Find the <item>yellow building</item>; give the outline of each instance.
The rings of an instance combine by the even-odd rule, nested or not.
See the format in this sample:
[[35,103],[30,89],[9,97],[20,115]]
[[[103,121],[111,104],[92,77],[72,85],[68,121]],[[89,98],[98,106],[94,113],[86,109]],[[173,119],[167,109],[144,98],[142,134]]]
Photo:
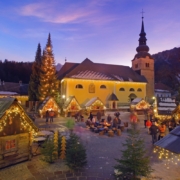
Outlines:
[[136,98],[142,98],[146,100],[151,98],[154,94],[154,61],[151,56],[148,52],[150,48],[146,45],[146,41],[143,20],[141,30],[139,41],[139,45],[137,48],[137,53],[132,61],[132,68],[127,66],[107,64],[95,63],[90,60],[86,58],[82,63],[74,63],[66,62],[61,69],[58,74],[59,79],[61,83],[61,94],[65,101],[71,96],[75,96],[81,107],[84,107],[87,102],[96,97],[100,99],[104,104],[106,108],[115,109],[119,108],[125,105],[129,105],[132,100]]

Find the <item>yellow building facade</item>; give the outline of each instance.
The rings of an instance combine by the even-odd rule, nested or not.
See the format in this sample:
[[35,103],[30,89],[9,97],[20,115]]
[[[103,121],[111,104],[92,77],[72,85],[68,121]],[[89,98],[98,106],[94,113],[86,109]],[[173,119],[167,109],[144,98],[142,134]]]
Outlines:
[[142,98],[145,100],[150,100],[154,95],[154,61],[152,57],[148,52],[149,48],[146,44],[146,34],[144,31],[144,24],[142,19],[142,24],[139,41],[139,45],[136,49],[137,53],[132,61],[132,68],[127,66],[117,65],[98,63],[93,62],[87,58],[81,63],[74,63],[66,62],[58,73],[58,77],[60,81],[61,87],[61,94],[65,101],[67,101],[68,97],[73,96],[76,98],[82,108],[84,107],[87,102],[96,97],[100,99],[104,104],[105,107],[111,109],[117,109],[123,107],[121,106],[130,105],[131,101],[136,98]]
[[[127,104],[131,102],[130,95],[134,93],[137,97],[144,98],[145,100],[146,94],[146,83],[134,82],[126,82],[102,80],[93,80],[81,79],[65,78],[61,80],[61,94],[64,95],[65,99],[69,97],[70,96],[75,96],[81,106],[85,104],[91,99],[95,97],[97,97],[103,102],[105,106],[108,106],[108,99],[112,93],[114,93],[118,99],[118,104]],[[92,86],[94,90],[91,91]]]

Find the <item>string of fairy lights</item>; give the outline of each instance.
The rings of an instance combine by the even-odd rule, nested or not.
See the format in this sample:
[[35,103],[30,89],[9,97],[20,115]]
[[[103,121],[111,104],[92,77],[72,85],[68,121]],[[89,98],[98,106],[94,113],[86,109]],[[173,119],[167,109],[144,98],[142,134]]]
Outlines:
[[155,146],[157,147],[154,147],[154,148],[153,152],[158,154],[158,158],[162,160],[163,160],[164,164],[166,168],[166,169],[170,169],[170,168],[172,164],[176,165],[180,164],[180,154],[178,154],[171,152],[170,151],[160,147]]
[[27,132],[31,132],[34,135],[36,135],[36,132],[33,127],[31,123],[26,120],[27,119],[25,114],[18,106],[12,105],[7,111],[6,109],[5,115],[0,122],[0,132],[3,131],[3,130],[6,126],[10,117],[13,119],[18,116],[19,116],[20,124],[21,125],[20,130],[24,130],[22,129],[29,131]]

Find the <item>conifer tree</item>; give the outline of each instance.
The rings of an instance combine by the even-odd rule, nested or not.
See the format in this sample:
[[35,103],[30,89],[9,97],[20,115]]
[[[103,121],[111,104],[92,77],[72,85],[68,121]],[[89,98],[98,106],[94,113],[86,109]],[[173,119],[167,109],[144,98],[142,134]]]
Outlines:
[[119,163],[113,167],[117,170],[119,171],[117,172],[122,172],[115,175],[115,176],[121,180],[122,179],[124,179],[124,176],[131,176],[128,178],[132,179],[136,179],[138,175],[139,176],[148,176],[152,171],[151,167],[150,166],[150,161],[148,156],[146,156],[146,152],[144,142],[140,135],[139,131],[137,130],[133,127],[130,131],[125,143],[123,145],[125,148],[125,150],[122,150],[122,155],[120,159],[116,159],[116,161]]
[[87,158],[86,154],[86,150],[82,144],[81,145],[80,138],[75,134],[71,133],[70,136],[71,137],[67,140],[66,157],[66,163],[71,169],[75,170],[79,169],[83,167],[87,164],[86,158]]
[[58,85],[57,74],[56,70],[54,57],[52,47],[53,49],[52,45],[51,38],[50,34],[49,34],[46,46],[43,52],[42,63],[41,62],[40,73],[40,84],[38,88],[39,96],[39,98],[42,102],[46,97],[50,96],[55,98],[56,99],[58,92]]
[[32,68],[32,73],[30,77],[29,85],[28,90],[29,101],[37,101],[39,100],[38,87],[40,82],[39,81],[39,75],[40,71],[41,59],[42,55],[41,54],[41,47],[39,42],[36,53],[35,60],[33,63]]

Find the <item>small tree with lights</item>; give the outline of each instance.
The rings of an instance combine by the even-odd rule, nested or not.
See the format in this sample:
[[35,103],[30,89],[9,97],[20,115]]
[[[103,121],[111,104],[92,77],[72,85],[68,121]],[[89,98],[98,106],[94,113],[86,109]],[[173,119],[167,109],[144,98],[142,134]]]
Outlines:
[[40,84],[38,88],[39,96],[39,98],[42,102],[46,97],[50,96],[56,99],[57,95],[58,97],[59,91],[58,93],[59,88],[59,84],[57,78],[57,74],[56,70],[54,57],[52,47],[51,37],[50,34],[49,34],[46,46],[43,52],[43,53],[40,70]]
[[29,83],[28,90],[29,101],[38,101],[39,99],[38,89],[39,83],[40,85],[39,78],[40,68],[42,55],[41,54],[41,47],[39,42],[36,53],[35,60],[33,63],[32,68],[32,74],[31,74]]
[[118,164],[114,166],[116,172],[115,176],[121,180],[126,179],[123,177],[129,177],[129,179],[138,179],[137,176],[143,176],[147,177],[152,171],[150,164],[150,161],[148,156],[146,156],[146,152],[144,142],[142,138],[140,136],[140,132],[137,130],[132,125],[132,129],[129,131],[127,132],[129,133],[125,143],[123,145],[125,148],[125,150],[122,150],[122,155],[120,159],[115,159],[118,163]]
[[66,158],[66,162],[67,166],[74,170],[80,169],[84,167],[87,164],[86,157],[87,159],[86,154],[86,150],[82,144],[81,145],[80,139],[76,134],[72,133],[71,132],[70,137],[67,141]]

